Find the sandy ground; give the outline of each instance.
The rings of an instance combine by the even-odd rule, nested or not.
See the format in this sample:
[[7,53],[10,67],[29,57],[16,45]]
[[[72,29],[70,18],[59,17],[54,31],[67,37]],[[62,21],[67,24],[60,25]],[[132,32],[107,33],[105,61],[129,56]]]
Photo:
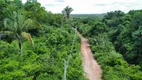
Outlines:
[[85,76],[89,79],[87,80],[102,80],[101,76],[102,78],[102,71],[100,65],[99,66],[97,62],[94,58],[88,42],[87,39],[86,39],[81,36],[81,50],[83,62],[83,67],[85,72]]

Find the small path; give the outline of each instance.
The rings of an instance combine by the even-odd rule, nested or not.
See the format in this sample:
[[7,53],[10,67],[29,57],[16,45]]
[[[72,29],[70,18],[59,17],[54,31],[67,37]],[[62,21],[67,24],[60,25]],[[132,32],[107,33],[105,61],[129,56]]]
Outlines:
[[85,76],[89,79],[87,80],[102,80],[101,76],[102,78],[102,71],[100,65],[99,66],[97,62],[94,58],[92,52],[90,48],[90,46],[87,40],[88,39],[86,39],[83,37],[78,33],[80,35],[81,39],[81,50],[83,62],[83,67],[85,72]]

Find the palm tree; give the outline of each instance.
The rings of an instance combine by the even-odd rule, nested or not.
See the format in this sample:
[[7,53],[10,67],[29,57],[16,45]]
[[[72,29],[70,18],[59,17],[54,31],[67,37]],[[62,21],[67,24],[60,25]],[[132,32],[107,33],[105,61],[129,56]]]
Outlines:
[[4,29],[3,33],[13,34],[14,35],[13,38],[15,36],[18,41],[20,50],[20,54],[22,55],[22,44],[23,38],[29,39],[28,40],[32,45],[34,45],[34,43],[30,34],[28,33],[26,33],[26,31],[33,28],[34,25],[35,27],[34,22],[34,21],[30,19],[27,19],[21,12],[21,11],[16,12],[15,10],[11,16],[8,17],[10,18],[5,18],[4,21]]
[[73,10],[71,7],[67,6],[66,6],[62,12],[64,15],[65,13],[68,19],[70,18],[70,14]]

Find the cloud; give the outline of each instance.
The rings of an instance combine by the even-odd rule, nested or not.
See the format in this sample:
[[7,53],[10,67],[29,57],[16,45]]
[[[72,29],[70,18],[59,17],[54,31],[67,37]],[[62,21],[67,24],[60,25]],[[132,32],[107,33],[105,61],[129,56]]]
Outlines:
[[96,4],[93,6],[106,6],[108,4]]
[[45,7],[53,7],[57,5],[53,4],[49,3],[51,4],[46,4]]
[[121,2],[112,2],[114,3],[104,4],[94,4],[94,6],[103,6],[101,7],[106,6],[115,6],[116,5],[120,7],[121,6],[125,6],[123,5],[128,6],[133,4]]
[[65,2],[65,0],[54,0],[57,2]]
[[62,6],[62,4],[56,3],[48,3],[50,4],[45,4],[45,7],[57,7]]
[[[87,14],[91,13],[91,14],[95,13],[93,14],[98,13],[105,13],[110,11],[119,10],[126,12],[130,11],[128,10],[133,10],[142,9],[142,0],[38,0],[38,2],[40,2],[42,6],[43,6],[47,9],[46,10],[50,11],[54,13],[61,13],[62,10],[68,5],[74,9],[75,10],[71,13],[77,14],[75,13],[79,14],[82,13]],[[21,0],[24,1],[26,0]]]
[[131,10],[135,10],[142,9],[142,4],[141,6],[142,0],[130,0],[128,1],[124,0],[126,1],[120,0],[116,0],[114,1],[108,0],[108,3],[103,2],[105,3],[103,4],[96,4],[92,5],[95,7],[93,8],[97,8],[95,10],[99,9],[100,12],[99,13],[109,12],[112,11],[116,10],[120,10],[126,13]]

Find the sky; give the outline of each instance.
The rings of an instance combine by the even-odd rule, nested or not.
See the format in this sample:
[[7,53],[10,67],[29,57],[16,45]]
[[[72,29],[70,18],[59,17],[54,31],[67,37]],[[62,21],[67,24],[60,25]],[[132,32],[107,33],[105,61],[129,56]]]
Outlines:
[[[118,10],[120,10],[126,13],[130,10],[137,10],[142,9],[142,0],[38,0],[38,2],[40,2],[42,6],[44,6],[45,7],[47,11],[51,11],[53,13],[61,13],[63,9],[67,6],[69,6],[73,8],[73,10],[72,14],[99,14],[108,12]],[[27,0],[21,0],[24,2]]]

